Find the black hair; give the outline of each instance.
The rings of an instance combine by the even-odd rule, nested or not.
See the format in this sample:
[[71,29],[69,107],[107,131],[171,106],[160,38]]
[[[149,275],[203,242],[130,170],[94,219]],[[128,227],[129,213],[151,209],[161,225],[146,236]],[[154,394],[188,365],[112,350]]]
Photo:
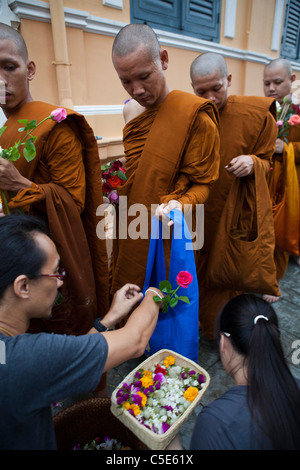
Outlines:
[[[244,356],[248,369],[248,403],[253,419],[269,438],[274,450],[285,450],[300,449],[300,391],[296,381],[291,372],[286,361],[280,339],[280,334],[278,326],[278,319],[273,307],[266,301],[252,294],[242,294],[230,300],[221,313],[219,319],[219,330],[230,334],[229,338],[234,349]],[[266,318],[258,318],[256,324],[254,320],[259,315]]]
[[32,216],[20,214],[10,214],[0,218],[0,300],[8,286],[10,286],[19,275],[24,274],[31,278],[35,278],[40,272],[42,267],[47,260],[47,256],[34,239],[35,233],[40,233],[48,235],[47,227],[41,219]]

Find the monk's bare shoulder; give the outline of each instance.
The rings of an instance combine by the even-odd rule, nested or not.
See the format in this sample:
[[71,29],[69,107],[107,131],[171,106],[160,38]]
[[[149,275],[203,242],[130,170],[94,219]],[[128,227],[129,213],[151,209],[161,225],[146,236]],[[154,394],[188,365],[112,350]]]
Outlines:
[[124,105],[123,112],[123,116],[126,124],[133,119],[143,112],[144,112],[146,108],[142,107],[138,102],[133,99],[131,99]]

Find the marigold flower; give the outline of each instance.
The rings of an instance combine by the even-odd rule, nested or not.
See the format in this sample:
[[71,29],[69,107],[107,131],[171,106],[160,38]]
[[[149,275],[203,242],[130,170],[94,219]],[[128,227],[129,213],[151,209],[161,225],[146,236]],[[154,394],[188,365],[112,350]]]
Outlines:
[[175,362],[175,358],[172,356],[167,356],[164,360],[163,362],[164,366],[168,368],[169,366],[174,364]]
[[144,370],[143,372],[143,376],[148,376],[146,377],[152,378],[152,372],[149,370]]
[[123,407],[127,410],[129,410],[131,406],[131,404],[127,401],[123,403]]
[[143,376],[140,380],[142,384],[142,385],[144,388],[148,388],[152,385],[154,384],[153,379],[147,376]]
[[138,394],[141,398],[141,403],[140,405],[142,408],[145,407],[145,406],[147,402],[147,396],[142,392],[137,392],[137,396]]
[[184,393],[184,398],[187,400],[191,402],[193,402],[196,397],[197,397],[198,393],[198,389],[195,387],[189,387]]

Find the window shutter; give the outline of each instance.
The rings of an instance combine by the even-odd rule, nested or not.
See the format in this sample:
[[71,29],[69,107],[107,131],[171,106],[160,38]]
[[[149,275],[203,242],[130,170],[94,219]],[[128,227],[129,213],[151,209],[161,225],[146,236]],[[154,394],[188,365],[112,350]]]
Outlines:
[[282,38],[282,42],[280,54],[283,57],[294,60],[299,59],[300,27],[300,0],[289,0],[286,5],[285,17]]
[[183,29],[206,40],[218,42],[219,40],[219,32],[221,1],[219,0],[188,0],[183,2]]
[[132,22],[147,22],[151,27],[168,26],[171,28],[169,29],[175,28],[179,29],[181,25],[181,0],[131,0],[131,6]]

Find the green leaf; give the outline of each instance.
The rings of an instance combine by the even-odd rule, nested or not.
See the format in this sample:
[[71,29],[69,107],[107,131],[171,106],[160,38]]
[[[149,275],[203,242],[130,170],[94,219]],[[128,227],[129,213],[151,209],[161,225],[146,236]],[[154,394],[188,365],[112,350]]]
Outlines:
[[161,302],[161,298],[157,296],[153,296],[153,300],[157,303]]
[[23,120],[18,120],[19,123],[24,124],[25,128],[27,126],[29,121],[27,120],[29,119],[21,119]]
[[7,154],[6,158],[11,162],[18,160],[20,158],[20,154],[18,148],[15,143],[15,146],[10,148],[7,152]]
[[183,302],[187,303],[188,304],[190,303],[189,298],[186,296],[179,296],[181,297],[177,298]]
[[164,292],[170,292],[172,288],[171,283],[169,281],[165,280],[166,281],[161,281],[159,284],[159,289]]
[[35,120],[33,120],[29,122],[26,127],[26,131],[28,129],[35,129],[37,126],[37,121]]
[[177,305],[178,301],[176,298],[172,298],[169,303],[170,307],[171,307],[173,308]]
[[123,171],[119,170],[117,171],[117,175],[120,179],[124,180],[127,180],[127,178]]
[[34,159],[36,155],[36,151],[34,143],[32,138],[31,138],[26,141],[25,147],[23,151],[24,158],[25,158],[27,162],[29,162]]
[[0,128],[0,136],[1,136],[7,127],[5,126],[4,126]]

